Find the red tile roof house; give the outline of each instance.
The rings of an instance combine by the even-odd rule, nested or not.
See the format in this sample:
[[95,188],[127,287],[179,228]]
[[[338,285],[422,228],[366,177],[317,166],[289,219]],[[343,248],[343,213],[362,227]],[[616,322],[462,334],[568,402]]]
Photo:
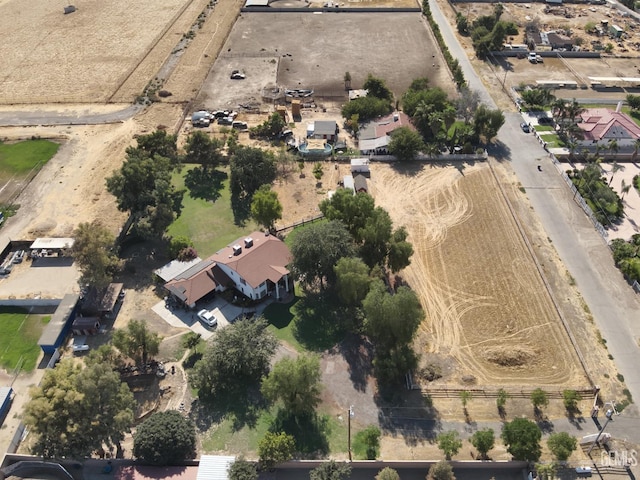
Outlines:
[[627,155],[633,152],[636,140],[640,139],[640,128],[631,117],[624,113],[603,108],[594,108],[592,109],[587,109],[581,115],[581,122],[577,124],[583,132],[583,139],[579,141],[580,147],[594,147],[598,145],[606,152],[610,140],[616,140],[620,155]]
[[360,127],[358,136],[359,142],[359,149],[362,154],[386,154],[388,145],[390,141],[392,132],[401,127],[407,127],[415,131],[415,127],[411,122],[410,117],[400,110],[386,116],[378,118]]
[[223,291],[229,288],[235,288],[250,299],[259,300],[271,294],[278,299],[293,289],[293,280],[287,267],[291,261],[291,254],[286,244],[276,237],[262,232],[253,232],[249,236],[241,238],[166,283],[165,288],[180,301],[190,308],[194,308],[197,301],[214,291]]

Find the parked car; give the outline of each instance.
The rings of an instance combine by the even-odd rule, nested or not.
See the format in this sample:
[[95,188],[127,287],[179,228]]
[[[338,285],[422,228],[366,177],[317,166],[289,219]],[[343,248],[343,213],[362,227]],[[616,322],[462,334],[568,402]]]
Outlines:
[[240,130],[244,130],[248,129],[248,125],[246,122],[238,121],[233,121],[232,124],[232,128],[235,129]]
[[580,475],[591,476],[592,472],[592,471],[591,467],[585,466],[579,466],[578,468],[577,466],[575,470],[578,475]]
[[224,117],[218,118],[217,123],[221,125],[232,125],[233,121],[233,117],[229,116],[228,117]]
[[520,126],[524,133],[530,133],[530,129],[529,125],[525,122],[522,122],[520,125]]
[[13,263],[17,264],[18,263],[22,263],[22,262],[24,258],[25,254],[24,250],[19,250],[17,251],[16,251],[13,257]]
[[537,63],[537,55],[535,52],[531,52],[528,54],[528,58],[529,62],[533,63]]
[[217,325],[217,319],[215,315],[211,312],[205,309],[203,309],[198,312],[198,317],[205,325],[209,327],[213,327]]
[[85,344],[74,344],[72,347],[73,352],[75,353],[80,352],[84,352],[89,350],[89,345]]
[[233,70],[235,71],[232,71],[230,78],[235,80],[244,79],[246,78],[246,75],[237,70]]

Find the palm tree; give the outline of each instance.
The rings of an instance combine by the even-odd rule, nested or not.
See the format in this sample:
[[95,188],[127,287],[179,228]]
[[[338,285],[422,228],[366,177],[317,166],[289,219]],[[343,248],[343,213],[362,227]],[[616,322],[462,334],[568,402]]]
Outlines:
[[574,97],[571,103],[566,106],[566,113],[572,123],[575,123],[577,117],[586,111]]
[[619,148],[618,141],[612,138],[608,141],[607,148],[609,150],[610,154],[617,155]]
[[611,186],[611,184],[615,175],[618,171],[622,170],[625,168],[623,166],[619,164],[614,160],[612,163],[612,171],[611,169],[612,174],[610,179],[608,183],[608,186]]
[[349,90],[351,87],[351,76],[350,72],[346,71],[344,75],[344,78],[345,90]]
[[632,186],[632,184],[626,184],[624,178],[621,183],[621,188],[622,196],[621,201],[623,201],[625,196],[628,192]]

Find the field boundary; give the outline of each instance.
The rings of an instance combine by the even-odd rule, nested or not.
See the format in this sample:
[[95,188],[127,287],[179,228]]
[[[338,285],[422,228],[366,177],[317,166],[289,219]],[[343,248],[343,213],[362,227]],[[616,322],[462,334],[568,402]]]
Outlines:
[[[497,398],[502,390],[506,392],[509,398],[523,398],[530,399],[531,395],[536,389],[532,388],[522,388],[518,389],[501,387],[496,386],[477,388],[464,388],[453,386],[422,387],[416,384],[412,384],[412,390],[419,390],[424,394],[434,398],[459,398],[461,392],[468,392],[474,398]],[[547,389],[543,389],[549,399],[563,399],[563,390]],[[582,387],[581,388],[571,389],[581,395],[582,399],[593,396],[594,392],[593,388]]]
[[595,384],[587,367],[586,362],[574,336],[566,319],[560,308],[555,296],[539,262],[537,257],[520,221],[516,214],[503,186],[498,180],[497,176],[493,167],[491,159],[487,159],[487,163],[494,179],[498,187],[521,236],[532,259],[557,314],[572,345],[577,356],[583,371],[593,389]]

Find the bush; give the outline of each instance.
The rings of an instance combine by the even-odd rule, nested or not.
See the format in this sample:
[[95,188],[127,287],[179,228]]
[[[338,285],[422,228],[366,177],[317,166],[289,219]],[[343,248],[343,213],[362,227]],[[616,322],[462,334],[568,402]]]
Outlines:
[[148,464],[161,466],[182,464],[185,460],[194,458],[196,454],[196,439],[194,423],[177,411],[172,410],[153,414],[138,427],[134,439],[133,455]]

